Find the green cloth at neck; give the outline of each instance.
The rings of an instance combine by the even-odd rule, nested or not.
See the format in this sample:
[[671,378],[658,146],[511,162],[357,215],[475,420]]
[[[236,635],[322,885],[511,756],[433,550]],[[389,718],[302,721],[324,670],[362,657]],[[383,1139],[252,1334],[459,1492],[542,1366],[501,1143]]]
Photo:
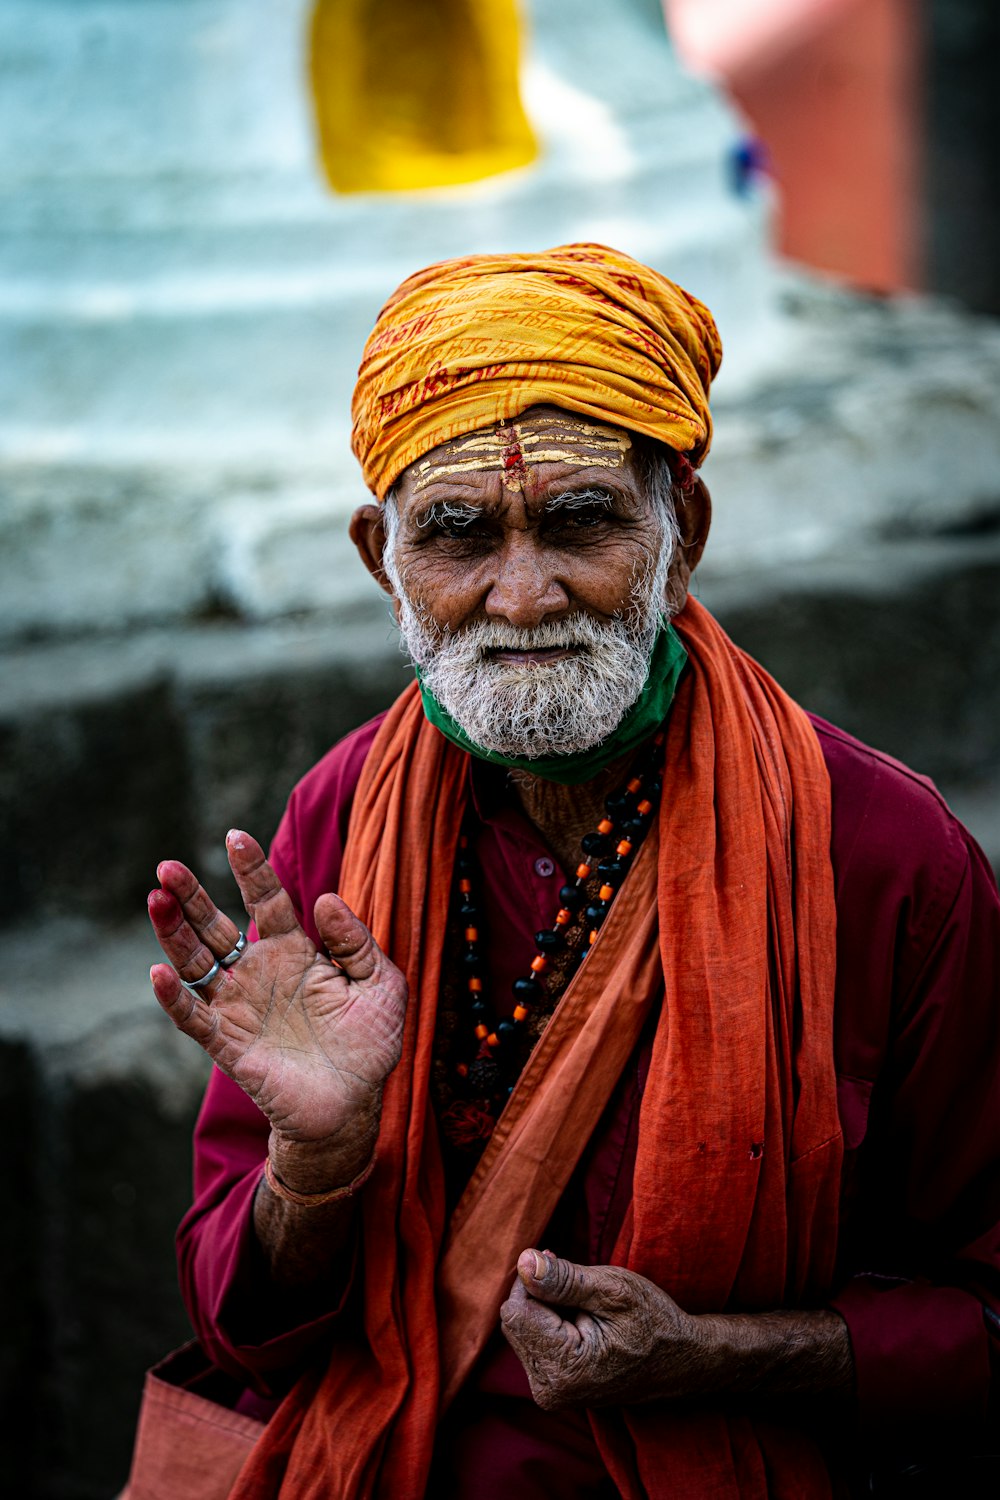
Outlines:
[[652,735],[666,719],[680,675],[687,661],[687,653],[672,626],[663,621],[655,641],[645,682],[638,698],[609,737],[588,751],[537,758],[504,755],[481,748],[472,741],[427,688],[418,667],[417,676],[426,717],[450,741],[479,759],[509,768],[520,769],[542,778],[566,785],[577,785],[590,780],[613,761],[626,754]]

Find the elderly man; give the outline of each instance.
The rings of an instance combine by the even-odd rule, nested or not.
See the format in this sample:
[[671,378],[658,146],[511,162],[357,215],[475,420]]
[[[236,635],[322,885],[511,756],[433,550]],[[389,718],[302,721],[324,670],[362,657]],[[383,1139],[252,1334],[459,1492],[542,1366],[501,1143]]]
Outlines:
[[[873,1462],[889,1471],[944,1446],[952,1474],[984,1419],[998,1315],[997,889],[979,851],[926,781],[797,708],[686,593],[709,528],[709,497],[696,472],[711,440],[707,395],[721,352],[707,309],[663,277],[601,246],[573,246],[534,256],[476,257],[433,267],[407,281],[384,308],[367,346],[355,398],[354,446],[376,498],[354,515],[351,534],[367,566],[390,594],[418,680],[385,715],[338,744],[295,789],[268,859],[248,834],[230,832],[227,852],[255,929],[250,946],[183,865],[165,861],[149,909],[167,960],[151,972],[160,1005],[217,1063],[197,1133],[196,1202],[180,1231],[181,1276],[198,1334],[213,1360],[277,1408],[231,1493],[240,1497],[816,1497],[835,1494]],[[864,1459],[865,1432],[879,1436],[882,1457]]]

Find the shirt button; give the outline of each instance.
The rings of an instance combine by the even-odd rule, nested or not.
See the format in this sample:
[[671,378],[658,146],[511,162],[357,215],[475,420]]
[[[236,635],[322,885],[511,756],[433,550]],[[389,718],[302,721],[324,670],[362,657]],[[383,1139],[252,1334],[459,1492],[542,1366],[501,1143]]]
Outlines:
[[541,877],[549,877],[553,875],[555,868],[553,860],[545,855],[535,860],[534,869],[536,874]]

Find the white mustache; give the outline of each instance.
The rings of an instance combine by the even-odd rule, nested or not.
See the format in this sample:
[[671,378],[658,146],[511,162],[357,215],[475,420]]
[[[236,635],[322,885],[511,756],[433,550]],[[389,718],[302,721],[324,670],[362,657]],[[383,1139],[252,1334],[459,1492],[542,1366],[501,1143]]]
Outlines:
[[446,637],[442,645],[462,644],[466,650],[475,652],[479,660],[489,660],[491,653],[504,650],[527,652],[558,649],[589,651],[602,636],[607,627],[588,617],[575,617],[569,621],[544,622],[536,627],[516,627],[505,621],[478,622]]

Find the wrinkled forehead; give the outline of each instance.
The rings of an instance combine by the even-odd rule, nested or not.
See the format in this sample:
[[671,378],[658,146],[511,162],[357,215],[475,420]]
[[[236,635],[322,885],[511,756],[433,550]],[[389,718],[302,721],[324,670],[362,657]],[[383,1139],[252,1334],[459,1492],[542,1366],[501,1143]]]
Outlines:
[[408,490],[415,494],[439,481],[484,472],[502,472],[506,486],[518,489],[530,468],[544,464],[559,464],[571,468],[590,468],[596,466],[615,469],[625,467],[634,444],[627,430],[555,408],[536,407],[517,417],[455,438],[434,448],[403,471]]

